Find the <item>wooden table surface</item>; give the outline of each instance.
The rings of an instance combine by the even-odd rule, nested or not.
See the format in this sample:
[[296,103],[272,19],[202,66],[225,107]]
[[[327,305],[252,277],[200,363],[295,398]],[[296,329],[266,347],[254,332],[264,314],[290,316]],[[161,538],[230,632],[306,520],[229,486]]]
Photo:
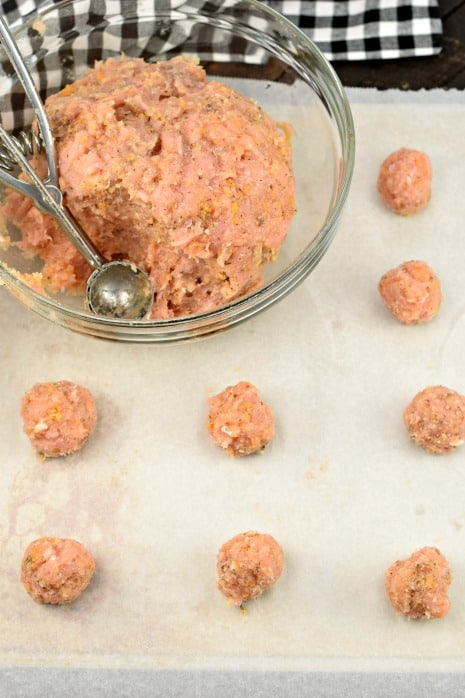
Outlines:
[[408,90],[443,88],[465,89],[465,0],[438,0],[443,26],[442,51],[434,57],[419,58],[390,61],[362,61],[332,62],[334,67],[344,85],[348,87],[375,87],[381,89],[398,88]]

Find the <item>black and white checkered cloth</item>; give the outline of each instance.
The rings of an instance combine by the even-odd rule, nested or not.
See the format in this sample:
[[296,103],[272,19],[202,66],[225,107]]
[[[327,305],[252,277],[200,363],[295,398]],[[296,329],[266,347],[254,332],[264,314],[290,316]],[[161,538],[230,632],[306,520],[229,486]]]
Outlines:
[[[441,50],[442,25],[436,0],[345,0],[338,2],[331,0],[266,0],[265,4],[280,12],[295,24],[315,42],[329,60],[357,60],[390,59],[433,55]],[[16,25],[32,13],[42,4],[41,0],[1,0],[0,4],[4,15],[11,26]]]
[[268,0],[267,4],[278,10],[308,34],[330,60],[396,59],[397,58],[432,55],[440,51],[442,27],[438,6],[436,0],[414,0],[410,2],[403,0],[347,0],[343,2],[336,2],[332,0]]

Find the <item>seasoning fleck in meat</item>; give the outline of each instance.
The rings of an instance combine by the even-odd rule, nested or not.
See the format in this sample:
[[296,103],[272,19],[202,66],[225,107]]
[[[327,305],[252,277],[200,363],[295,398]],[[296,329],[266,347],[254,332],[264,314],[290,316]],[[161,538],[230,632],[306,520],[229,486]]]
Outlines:
[[265,403],[260,397],[257,388],[247,381],[241,381],[235,385],[229,386],[216,396],[211,397],[208,401],[210,408],[207,426],[210,437],[214,443],[222,447],[227,454],[234,456],[243,456],[262,451],[274,435],[274,414],[270,406]]
[[401,215],[409,216],[425,208],[431,199],[432,179],[432,169],[431,162],[427,154],[417,150],[406,148],[401,148],[388,156],[381,165],[377,184],[379,193],[386,204],[392,211]]
[[380,295],[389,311],[401,322],[405,324],[415,324],[429,321],[438,313],[442,300],[442,293],[440,281],[429,265],[421,261],[413,260],[404,263],[386,272],[381,278],[379,284]]
[[44,604],[62,605],[74,602],[90,582],[96,569],[96,565],[93,557],[77,540],[52,537],[45,537],[36,540],[29,544],[24,553],[21,568],[21,580],[27,592],[36,602]]
[[439,550],[435,547],[424,547],[410,555],[408,559],[395,562],[387,571],[385,577],[385,588],[391,604],[396,611],[411,619],[424,619],[441,618],[448,613],[450,606],[448,591],[451,581],[451,574],[448,562]]
[[237,535],[222,545],[217,556],[218,589],[226,596],[229,604],[240,605],[245,601],[255,599],[276,583],[283,571],[283,554],[281,546],[271,535],[249,531]]
[[457,392],[441,385],[428,387],[416,394],[404,411],[404,422],[411,439],[431,453],[440,454],[448,453],[463,443],[465,439],[465,397]]
[[77,451],[82,447],[93,431],[96,423],[97,414],[94,399],[87,388],[66,380],[61,381],[37,383],[26,392],[21,401],[21,414],[23,421],[23,428],[35,450],[43,457],[55,457],[67,455]]

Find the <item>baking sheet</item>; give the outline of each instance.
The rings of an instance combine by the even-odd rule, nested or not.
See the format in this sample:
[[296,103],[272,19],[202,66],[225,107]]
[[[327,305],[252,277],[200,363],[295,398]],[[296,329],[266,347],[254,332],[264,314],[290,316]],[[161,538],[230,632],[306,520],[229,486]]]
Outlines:
[[[121,345],[81,336],[56,327],[21,308],[3,289],[0,295],[2,417],[0,487],[0,662],[3,666],[60,667],[235,671],[459,671],[465,669],[465,502],[465,452],[460,450],[442,457],[430,455],[409,442],[402,423],[402,410],[414,394],[428,384],[441,383],[465,393],[463,268],[465,260],[463,165],[465,158],[465,102],[460,99],[438,101],[434,92],[413,99],[370,101],[351,95],[358,143],[353,187],[335,240],[317,270],[295,292],[259,317],[216,337],[187,344],[162,347]],[[98,430],[81,453],[61,460],[38,462],[20,428],[19,399],[33,382],[66,378],[85,384],[95,395],[99,412]],[[60,609],[36,605],[18,582],[20,559],[29,540],[42,535],[70,536],[81,540],[96,557],[98,569],[92,584],[75,604]],[[205,427],[208,396],[242,379],[253,381],[276,411],[277,435],[264,454],[233,461],[208,441]],[[227,605],[215,586],[215,556],[221,543],[247,528],[271,533],[283,544],[286,568],[277,586],[249,606],[247,615]],[[437,545],[450,561],[453,577],[450,614],[437,622],[410,622],[393,613],[385,597],[382,578],[388,565],[424,545]],[[379,277],[389,268],[414,257],[430,262],[443,283],[444,302],[439,315],[428,325],[407,328],[397,323],[384,308],[376,291]],[[386,209],[376,194],[377,169],[385,155],[403,145],[427,150],[434,165],[434,194],[428,209],[412,218],[400,218]]]

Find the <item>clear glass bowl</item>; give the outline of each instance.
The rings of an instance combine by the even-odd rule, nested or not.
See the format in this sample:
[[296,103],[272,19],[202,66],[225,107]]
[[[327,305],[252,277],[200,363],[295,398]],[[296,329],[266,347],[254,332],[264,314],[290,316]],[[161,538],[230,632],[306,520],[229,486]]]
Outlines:
[[[165,320],[128,321],[98,317],[85,310],[83,298],[65,295],[55,296],[36,293],[17,275],[39,270],[36,262],[12,246],[0,250],[0,280],[17,299],[30,309],[55,323],[88,335],[128,342],[172,342],[191,339],[224,330],[261,312],[287,294],[306,278],[322,258],[334,237],[336,226],[348,194],[354,163],[354,130],[350,108],[343,89],[333,69],[315,45],[294,24],[257,0],[172,0],[171,7],[156,0],[134,2],[127,0],[63,0],[55,4],[44,3],[39,13],[30,17],[14,34],[43,98],[83,75],[94,61],[123,53],[129,57],[142,57],[147,60],[163,60],[181,54],[198,56],[209,77],[228,83],[257,102],[278,121],[289,121],[293,129],[293,164],[296,183],[297,213],[277,260],[266,267],[264,285],[245,297],[206,313]],[[29,127],[34,117],[8,61],[0,52],[0,108],[4,127],[12,133]]]

